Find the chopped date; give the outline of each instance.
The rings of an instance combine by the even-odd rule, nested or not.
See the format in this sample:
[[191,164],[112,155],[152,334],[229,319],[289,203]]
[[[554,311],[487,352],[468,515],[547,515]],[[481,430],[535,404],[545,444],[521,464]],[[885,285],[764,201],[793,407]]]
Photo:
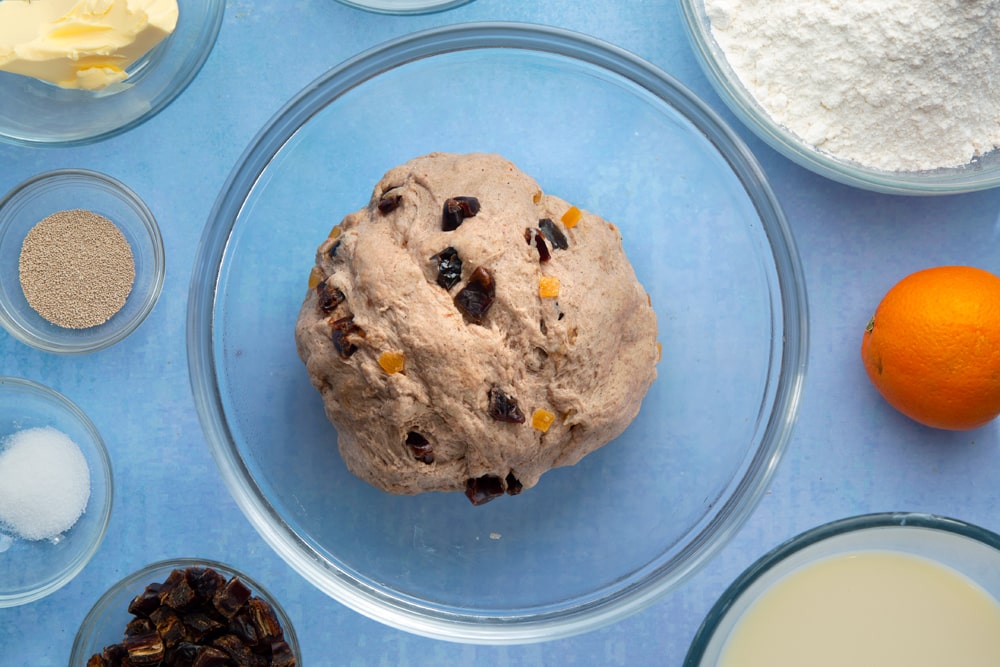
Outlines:
[[327,254],[330,259],[334,259],[336,257],[342,242],[341,239],[337,239],[331,246],[328,250]]
[[488,270],[479,266],[471,275],[467,284],[454,297],[455,306],[474,323],[481,324],[484,318],[492,305],[495,298],[495,286],[492,275]]
[[492,387],[488,394],[489,402],[488,413],[494,420],[513,423],[525,423],[525,417],[514,398],[508,395],[497,387]]
[[126,650],[130,663],[137,666],[160,665],[165,655],[165,648],[162,640],[154,630],[144,634],[126,637],[122,643]]
[[225,618],[230,619],[245,605],[252,595],[252,591],[239,579],[235,577],[228,581],[226,585],[213,596],[212,602],[216,610]]
[[391,190],[386,192],[381,196],[377,206],[380,213],[384,215],[393,211],[398,208],[402,201],[402,195],[399,193]]
[[539,228],[552,245],[555,248],[564,250],[568,248],[568,241],[566,237],[560,229],[555,224],[550,218],[544,218],[539,221]]
[[341,290],[328,284],[326,280],[319,283],[315,288],[318,296],[318,306],[321,311],[328,313],[334,310],[345,300],[345,296]]
[[[254,667],[295,667],[298,661],[286,640],[279,620],[269,602],[255,596],[238,577],[226,578],[211,568],[191,567],[172,571],[163,584],[151,584],[128,605],[133,618],[127,625],[123,640],[90,657],[86,667],[145,667],[228,667],[235,665]],[[184,589],[192,593],[189,611],[179,613],[166,603]]]
[[539,230],[535,228],[525,228],[525,239],[530,244],[534,243],[538,253],[540,262],[547,262],[552,258],[545,242],[545,238]]
[[161,604],[165,605],[176,610],[183,610],[189,607],[196,599],[196,594],[194,589],[192,588],[184,571],[177,569],[171,573],[161,587],[159,595]]
[[449,290],[460,281],[462,269],[462,261],[456,249],[450,246],[430,258],[437,263],[437,275],[436,280],[437,284],[446,290]]
[[466,483],[465,494],[472,504],[476,506],[482,505],[504,494],[503,483],[498,476],[489,474],[476,478],[469,478]]
[[359,337],[364,337],[364,333],[362,329],[353,323],[353,316],[347,317],[338,319],[331,324],[331,335],[334,346],[341,358],[346,359],[351,357],[357,350],[357,346],[349,339]]
[[511,472],[505,477],[506,489],[506,493],[511,496],[520,494],[523,489],[522,483]]
[[159,594],[162,587],[158,582],[147,586],[144,591],[135,597],[128,606],[128,612],[135,615],[147,616],[160,605],[160,599]]
[[414,458],[426,464],[430,464],[435,461],[435,457],[432,446],[426,438],[419,433],[411,430],[407,435],[405,443],[409,448]]
[[468,196],[458,196],[446,200],[443,207],[442,220],[442,227],[443,231],[454,231],[463,223],[465,219],[476,216],[480,210],[480,204],[477,198]]

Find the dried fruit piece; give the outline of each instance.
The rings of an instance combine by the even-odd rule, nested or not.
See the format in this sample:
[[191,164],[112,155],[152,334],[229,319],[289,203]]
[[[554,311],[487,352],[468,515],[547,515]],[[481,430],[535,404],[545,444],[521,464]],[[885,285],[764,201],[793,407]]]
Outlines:
[[539,230],[535,228],[525,228],[525,239],[530,244],[534,243],[538,253],[540,262],[546,262],[550,260],[551,256],[545,241],[545,238]]
[[577,206],[572,206],[562,215],[561,220],[566,227],[571,229],[578,224],[582,217],[582,212]]
[[311,271],[308,282],[308,289],[315,289],[325,278],[323,271],[318,266],[314,266]]
[[330,259],[334,259],[338,252],[342,242],[339,238],[335,243],[333,243],[327,251],[327,255]]
[[480,204],[477,198],[469,196],[459,196],[447,199],[444,203],[442,217],[442,227],[443,231],[454,231],[463,223],[465,219],[476,216],[480,209]]
[[568,241],[566,237],[550,218],[544,218],[539,221],[539,227],[541,231],[553,246],[558,249],[568,249]]
[[234,577],[228,581],[226,585],[213,596],[212,602],[216,610],[223,616],[228,619],[232,618],[246,602],[250,599],[252,592],[238,577]]
[[294,667],[297,663],[290,646],[282,639],[271,644],[271,667]]
[[467,284],[454,296],[454,301],[459,310],[475,323],[480,324],[492,305],[495,297],[495,286],[492,275],[488,270],[479,266],[471,275]]
[[383,351],[378,358],[378,363],[383,370],[390,375],[404,371],[405,357],[403,353],[395,351]]
[[487,474],[478,478],[471,478],[467,480],[466,485],[465,494],[473,505],[478,506],[486,503],[504,494],[503,484],[499,476]]
[[159,595],[162,587],[160,583],[152,583],[145,587],[144,591],[135,597],[128,606],[127,611],[132,614],[138,616],[147,616],[160,605],[160,599]]
[[497,387],[492,387],[488,393],[489,402],[488,413],[494,420],[512,423],[525,423],[525,417],[517,404],[516,399],[508,395]]
[[223,575],[212,568],[190,567],[185,570],[185,574],[189,583],[194,590],[199,600],[203,603],[211,601],[217,591],[221,589],[226,583],[226,579]]
[[159,594],[160,602],[164,605],[176,610],[182,611],[190,607],[196,598],[196,593],[189,583],[183,570],[174,570],[163,583]]
[[409,448],[415,459],[426,464],[431,464],[435,461],[435,457],[432,446],[426,438],[419,433],[411,430],[407,435],[405,443]]
[[345,300],[345,296],[341,290],[328,284],[326,279],[318,284],[315,288],[318,296],[318,306],[321,311],[328,313],[332,311]]
[[547,410],[538,407],[533,413],[531,423],[533,428],[542,432],[546,432],[555,420],[555,414]]
[[126,650],[130,663],[135,666],[158,665],[162,662],[165,654],[165,646],[155,630],[147,633],[126,637],[122,643]]
[[534,204],[539,204],[543,196],[543,192],[540,188],[533,193],[532,200]]
[[513,470],[505,477],[506,493],[512,496],[520,494],[524,488],[522,484],[513,474]]
[[249,616],[261,641],[269,643],[283,638],[283,632],[278,619],[271,605],[265,601],[259,598],[251,598],[247,604]]
[[331,334],[334,346],[341,358],[346,359],[352,356],[357,350],[357,345],[350,340],[350,338],[364,338],[364,331],[353,322],[353,316],[349,316],[335,321],[331,324],[332,333]]
[[449,290],[461,280],[462,262],[456,249],[449,246],[437,254],[430,258],[437,263],[437,268],[438,272],[436,280],[437,284],[446,290]]
[[226,653],[214,647],[201,647],[191,667],[227,667],[231,664]]
[[379,212],[384,215],[394,211],[402,203],[402,197],[401,193],[390,190],[383,193],[378,203],[377,207]]
[[184,630],[183,625],[176,612],[169,608],[164,606],[157,609],[150,615],[150,619],[155,626],[156,631],[162,640],[165,647],[170,648],[179,643],[184,637]]
[[541,276],[539,280],[539,296],[542,298],[554,298],[558,297],[560,289],[560,283],[558,278],[553,276]]

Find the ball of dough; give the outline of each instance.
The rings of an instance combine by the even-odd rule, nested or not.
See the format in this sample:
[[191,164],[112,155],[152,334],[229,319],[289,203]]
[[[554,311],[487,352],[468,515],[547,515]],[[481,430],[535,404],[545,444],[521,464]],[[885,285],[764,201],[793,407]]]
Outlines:
[[428,491],[464,491],[474,504],[532,487],[547,469],[573,464],[619,435],[638,413],[642,399],[655,378],[659,351],[655,313],[623,250],[620,233],[613,224],[543,192],[535,181],[498,155],[432,153],[390,170],[378,183],[368,206],[347,216],[320,245],[295,330],[298,351],[337,431],[340,452],[351,473],[386,491],[405,495]]

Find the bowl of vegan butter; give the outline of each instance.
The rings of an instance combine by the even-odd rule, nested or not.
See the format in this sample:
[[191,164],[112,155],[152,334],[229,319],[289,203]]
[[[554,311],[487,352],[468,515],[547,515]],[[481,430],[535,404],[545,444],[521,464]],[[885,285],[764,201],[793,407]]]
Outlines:
[[0,0],[0,140],[28,145],[71,145],[91,142],[114,135],[141,123],[169,104],[196,75],[215,43],[225,4],[224,0],[36,0]]
[[884,667],[970,667],[995,664],[1000,653],[1000,535],[958,520],[925,514],[885,513],[846,518],[809,530],[771,551],[746,570],[721,596],[700,627],[684,663],[685,667],[779,667],[865,665]]

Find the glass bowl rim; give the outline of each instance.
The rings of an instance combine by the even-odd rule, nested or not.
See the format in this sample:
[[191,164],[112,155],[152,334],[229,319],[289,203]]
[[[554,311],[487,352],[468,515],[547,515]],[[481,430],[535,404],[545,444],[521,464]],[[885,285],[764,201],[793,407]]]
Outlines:
[[410,7],[396,9],[382,6],[377,6],[367,0],[337,0],[346,6],[378,14],[389,15],[409,15],[428,14],[446,11],[472,2],[472,0],[425,0]]
[[724,591],[710,609],[693,639],[683,665],[687,667],[700,667],[702,657],[720,624],[727,616],[730,609],[748,589],[775,567],[797,553],[815,544],[846,534],[879,528],[923,528],[968,538],[992,548],[1000,552],[1000,535],[979,526],[950,517],[920,512],[897,512],[871,513],[837,519],[806,530],[778,545],[760,557],[742,572]]
[[[22,146],[44,148],[61,148],[87,145],[97,143],[124,133],[141,125],[157,115],[171,104],[183,93],[199,74],[214,48],[221,30],[226,8],[226,0],[196,0],[206,3],[209,10],[214,10],[209,21],[203,22],[192,41],[204,45],[194,58],[185,59],[187,66],[180,69],[177,73],[182,75],[168,88],[166,94],[158,95],[148,109],[120,125],[87,135],[69,139],[54,139],[43,137],[17,137],[8,135],[0,130],[0,142]],[[175,32],[167,39],[173,39]]]
[[[757,504],[789,440],[803,382],[808,348],[808,317],[803,274],[791,230],[764,173],[747,147],[719,116],[671,75],[633,54],[601,40],[561,28],[527,23],[486,21],[436,27],[398,37],[364,51],[314,80],[279,110],[249,144],[228,177],[214,205],[199,244],[189,290],[187,331],[189,376],[199,418],[209,448],[230,493],[252,525],[277,554],[317,588],[353,610],[398,629],[433,638],[470,643],[529,643],[578,634],[615,622],[656,602],[702,566],[742,525]],[[666,101],[702,131],[711,130],[713,144],[739,178],[768,234],[779,287],[785,334],[780,340],[781,362],[765,430],[749,470],[703,532],[712,529],[711,539],[698,539],[683,551],[684,567],[668,578],[661,568],[647,568],[640,585],[626,587],[597,601],[539,614],[496,616],[449,613],[373,587],[332,563],[316,564],[324,559],[292,530],[264,497],[240,457],[228,427],[220,399],[212,344],[214,309],[224,250],[244,201],[279,149],[319,108],[378,75],[416,60],[462,51],[503,47],[560,55],[601,67]]]
[[12,388],[20,392],[29,392],[44,399],[47,403],[54,404],[72,416],[88,434],[100,465],[100,474],[91,469],[91,480],[98,476],[106,480],[106,490],[104,502],[99,509],[101,518],[97,531],[86,550],[82,551],[64,571],[61,576],[34,590],[19,596],[11,596],[0,599],[0,608],[18,606],[39,600],[60,589],[74,579],[93,558],[103,541],[110,523],[114,493],[114,477],[109,453],[105,443],[98,429],[82,409],[66,396],[52,388],[30,379],[12,376],[0,375],[0,392]]
[[[211,568],[221,573],[234,575],[240,578],[252,591],[254,595],[267,601],[273,608],[281,621],[285,640],[289,644],[300,664],[302,664],[302,654],[296,631],[287,612],[270,590],[248,575],[241,568],[213,559],[188,557],[163,558],[148,564],[122,577],[109,586],[87,612],[75,635],[68,664],[74,667],[83,667],[90,656],[82,654],[87,650],[84,645],[98,629],[98,612],[103,612],[117,595],[134,586],[144,586],[154,582],[149,578],[158,570],[184,569],[188,567],[202,567]],[[124,634],[125,626],[124,622],[121,629]]]
[[[35,190],[46,186],[57,187],[63,180],[74,179],[80,184],[87,187],[99,187],[110,196],[118,198],[134,211],[152,246],[153,263],[148,269],[152,277],[149,293],[145,295],[143,302],[131,319],[123,322],[121,326],[109,331],[107,335],[87,343],[60,342],[42,338],[27,330],[8,308],[6,303],[0,302],[0,325],[15,338],[25,344],[40,350],[56,354],[73,355],[95,352],[109,347],[123,340],[140,326],[155,306],[160,296],[165,278],[165,252],[163,239],[156,218],[143,199],[129,187],[117,179],[104,173],[82,168],[62,168],[39,173],[14,186],[0,201],[0,211],[21,198],[33,196]],[[123,223],[114,221],[118,227]]]
[[[903,171],[895,172],[877,169],[842,159],[816,149],[773,120],[745,87],[731,76],[722,62],[724,56],[707,30],[704,21],[708,19],[704,9],[704,0],[680,0],[681,12],[686,33],[700,67],[711,85],[731,112],[751,131],[777,152],[810,171],[842,184],[884,194],[929,196],[966,193],[1000,187],[1000,163],[989,178],[958,179],[936,177],[936,171],[924,172]],[[943,168],[945,175],[958,168]]]

